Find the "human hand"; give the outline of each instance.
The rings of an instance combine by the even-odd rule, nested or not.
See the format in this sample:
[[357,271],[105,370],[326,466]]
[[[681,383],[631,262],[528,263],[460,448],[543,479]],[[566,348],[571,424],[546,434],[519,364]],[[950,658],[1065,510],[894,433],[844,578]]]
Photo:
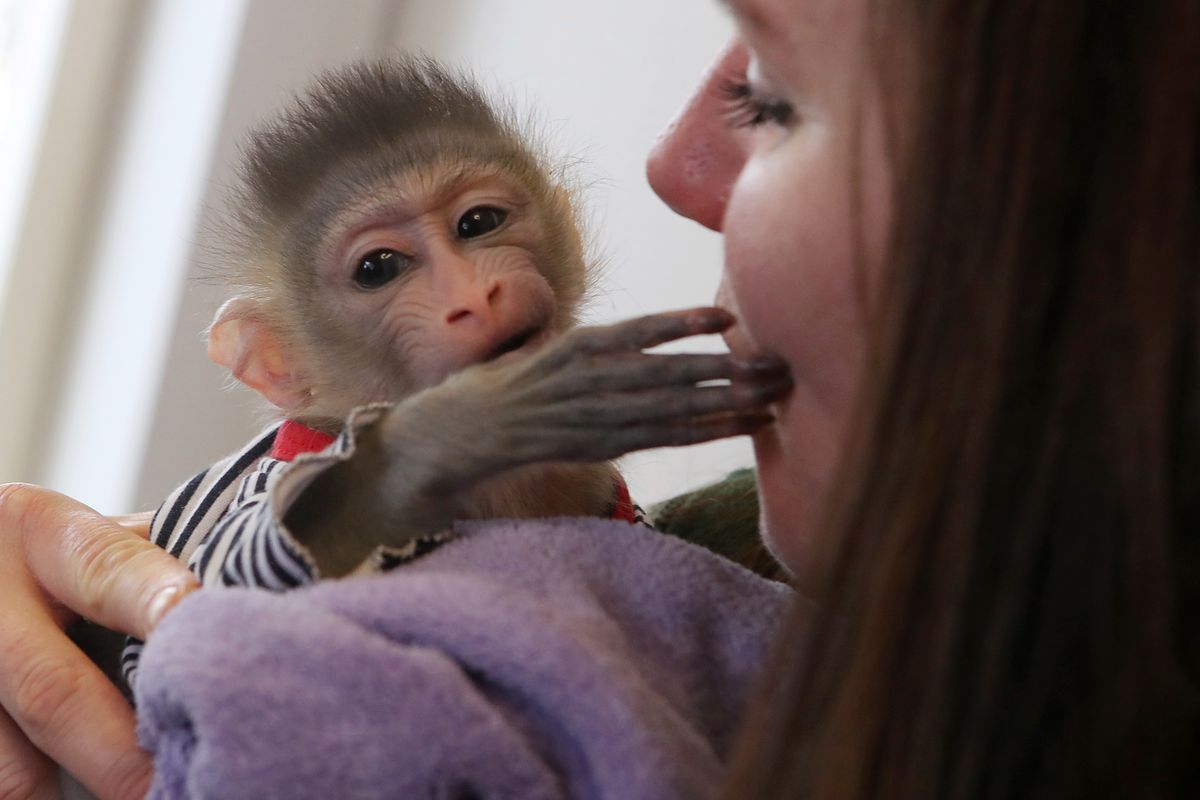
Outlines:
[[135,533],[144,539],[149,540],[151,523],[153,519],[153,512],[139,512],[139,513],[119,515],[113,515],[109,517],[111,521],[124,528]]
[[140,535],[148,520],[141,514],[113,521],[63,495],[24,484],[0,485],[0,797],[54,797],[58,795],[56,763],[64,767],[100,798],[142,798],[148,788],[153,769],[148,755],[137,747],[133,712],[119,692],[63,632],[80,614],[106,627],[145,638],[165,612],[198,584],[184,566]]

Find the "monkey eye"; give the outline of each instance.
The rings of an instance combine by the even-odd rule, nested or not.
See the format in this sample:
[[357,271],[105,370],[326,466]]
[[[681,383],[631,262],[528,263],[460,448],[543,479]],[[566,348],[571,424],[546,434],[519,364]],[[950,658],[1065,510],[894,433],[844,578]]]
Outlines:
[[379,249],[366,254],[358,263],[353,278],[355,284],[364,289],[376,289],[381,287],[398,277],[404,262],[405,256],[392,249]]
[[488,206],[480,206],[468,210],[459,220],[457,224],[457,233],[460,239],[471,239],[488,233],[500,227],[507,220],[508,212],[499,208]]

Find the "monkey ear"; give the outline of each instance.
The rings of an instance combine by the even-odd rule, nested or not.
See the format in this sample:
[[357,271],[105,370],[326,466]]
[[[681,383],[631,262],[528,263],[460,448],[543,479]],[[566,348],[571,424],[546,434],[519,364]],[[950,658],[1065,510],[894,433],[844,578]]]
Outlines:
[[294,411],[309,396],[290,366],[277,336],[264,319],[259,303],[251,298],[235,297],[227,302],[218,310],[208,331],[208,354],[211,360],[228,369],[237,380],[256,391],[273,404],[285,412]]

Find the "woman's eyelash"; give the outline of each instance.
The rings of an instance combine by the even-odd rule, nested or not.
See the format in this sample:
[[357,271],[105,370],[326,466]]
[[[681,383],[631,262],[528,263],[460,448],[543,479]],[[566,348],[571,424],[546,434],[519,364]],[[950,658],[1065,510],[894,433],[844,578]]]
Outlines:
[[735,128],[756,127],[770,123],[786,127],[794,118],[795,114],[794,107],[788,102],[774,98],[764,98],[756,95],[752,86],[746,82],[729,81],[722,85],[722,92],[727,102],[727,118],[730,125]]

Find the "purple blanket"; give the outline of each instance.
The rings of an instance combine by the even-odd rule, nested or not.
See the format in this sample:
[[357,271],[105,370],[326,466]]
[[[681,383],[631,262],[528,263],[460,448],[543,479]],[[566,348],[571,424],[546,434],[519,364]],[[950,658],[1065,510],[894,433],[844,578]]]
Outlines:
[[158,798],[621,798],[713,797],[751,689],[792,593],[700,548],[638,526],[596,519],[460,524],[461,538],[385,576],[329,582],[283,594],[238,589],[198,591],[167,616],[145,647],[137,688],[140,740],[154,755],[157,770],[151,796]]

